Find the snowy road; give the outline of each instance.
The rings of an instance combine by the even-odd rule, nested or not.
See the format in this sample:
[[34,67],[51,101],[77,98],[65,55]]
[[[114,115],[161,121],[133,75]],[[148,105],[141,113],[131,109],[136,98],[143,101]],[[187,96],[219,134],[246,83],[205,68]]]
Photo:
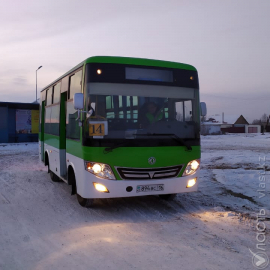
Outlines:
[[[155,196],[121,199],[98,200],[94,208],[88,209],[82,208],[77,202],[75,196],[70,196],[70,187],[63,183],[52,182],[43,165],[38,162],[38,143],[0,145],[0,270],[63,269],[186,269],[202,270],[207,269],[254,269],[249,248],[256,253],[256,216],[260,209],[266,209],[268,216],[266,234],[266,252],[270,252],[269,216],[270,202],[269,174],[270,162],[270,135],[240,135],[207,136],[202,138],[202,161],[201,180],[198,192],[190,194],[179,194],[174,202],[166,202]],[[265,169],[267,186],[264,191],[265,196],[260,198],[258,192],[259,176]],[[260,166],[259,157],[266,157],[266,168]]]

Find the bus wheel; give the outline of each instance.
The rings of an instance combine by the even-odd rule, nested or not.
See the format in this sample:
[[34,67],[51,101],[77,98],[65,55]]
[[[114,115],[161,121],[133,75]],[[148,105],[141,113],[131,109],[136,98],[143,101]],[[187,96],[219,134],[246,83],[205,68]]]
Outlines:
[[174,200],[177,194],[166,194],[164,195],[159,195],[159,196],[161,199],[169,201]]
[[60,178],[55,174],[51,171],[48,173],[50,173],[50,177],[53,182],[60,182]]
[[94,202],[94,200],[92,199],[88,199],[81,197],[78,193],[77,195],[77,199],[79,203],[82,207],[86,207],[87,208],[92,206]]
[[93,205],[94,201],[93,199],[87,199],[82,197],[77,193],[77,189],[76,180],[75,174],[72,168],[69,168],[68,173],[69,183],[71,184],[72,188],[72,195],[76,194],[77,198],[77,199],[79,203],[82,207],[91,207]]

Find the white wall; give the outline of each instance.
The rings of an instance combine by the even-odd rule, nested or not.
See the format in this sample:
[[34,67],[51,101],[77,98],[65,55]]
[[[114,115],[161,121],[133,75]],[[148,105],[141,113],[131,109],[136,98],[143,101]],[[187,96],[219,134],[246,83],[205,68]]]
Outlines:
[[[259,133],[261,132],[261,126],[259,125],[246,125],[245,128],[245,133]],[[257,128],[257,132],[250,132],[249,129],[250,128]]]
[[209,124],[202,124],[201,127],[201,134],[204,135],[220,135],[221,133],[221,126],[219,125],[211,124],[213,125]]

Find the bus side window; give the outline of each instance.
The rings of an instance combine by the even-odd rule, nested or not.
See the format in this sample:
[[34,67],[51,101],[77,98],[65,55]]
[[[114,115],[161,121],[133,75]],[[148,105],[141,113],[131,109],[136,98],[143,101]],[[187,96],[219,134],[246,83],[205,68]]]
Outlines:
[[60,89],[61,83],[56,84],[53,88],[53,104],[61,102],[60,101]]
[[50,124],[50,134],[56,135],[59,136],[59,130],[60,112],[60,104],[58,104],[50,107],[51,111]]
[[181,121],[182,122],[184,117],[183,106],[183,101],[178,101],[180,102],[175,102],[175,117],[177,121]]
[[74,108],[72,100],[75,93],[81,93],[81,92],[82,70],[79,70],[79,71],[72,75],[69,80],[69,93],[68,97],[69,101],[66,102],[66,137],[72,139],[80,139],[80,128],[77,121],[76,122],[77,116],[77,112]]
[[185,121],[190,121],[194,120],[191,118],[193,118],[192,115],[192,101],[190,100],[186,100],[188,101],[184,101],[185,117]]
[[77,117],[77,112],[74,108],[73,103],[72,101],[68,101],[66,104],[66,137],[72,139],[80,139],[80,128],[77,121],[76,120],[78,116]]
[[44,129],[44,133],[50,134],[51,132],[51,107],[46,107],[45,110],[45,118]]
[[53,104],[52,103],[52,87],[47,90],[46,99],[46,106]]
[[69,94],[69,99],[73,99],[74,94],[77,93],[81,93],[81,88],[82,74],[82,70],[81,70],[77,72],[70,77],[70,81]]

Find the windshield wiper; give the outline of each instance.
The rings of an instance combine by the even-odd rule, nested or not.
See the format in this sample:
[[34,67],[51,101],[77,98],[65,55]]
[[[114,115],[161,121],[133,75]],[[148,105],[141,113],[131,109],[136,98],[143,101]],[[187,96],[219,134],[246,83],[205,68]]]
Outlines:
[[188,151],[192,151],[192,147],[185,142],[185,140],[179,137],[175,134],[171,134],[173,139],[174,139],[179,142],[186,147]]
[[165,136],[169,137],[168,136],[177,141],[187,148],[188,151],[191,151],[192,149],[192,147],[185,142],[184,139],[183,139],[179,137],[175,134],[170,134],[154,133],[148,133],[146,134],[136,134],[136,136]]
[[117,148],[122,147],[128,144],[130,142],[125,141],[127,142],[124,142],[117,144],[113,146],[108,147],[104,149],[103,153],[106,154],[113,151],[113,150]]
[[[136,134],[136,136],[164,136],[168,137],[168,136],[180,143],[187,148],[188,151],[191,151],[192,149],[192,147],[185,142],[184,139],[182,139],[175,134],[170,134],[152,133],[153,134],[149,133],[145,134]],[[105,148],[103,152],[105,154],[106,154],[113,151],[114,149],[119,148],[125,146],[130,142],[128,141],[124,142],[123,142],[110,147]]]

